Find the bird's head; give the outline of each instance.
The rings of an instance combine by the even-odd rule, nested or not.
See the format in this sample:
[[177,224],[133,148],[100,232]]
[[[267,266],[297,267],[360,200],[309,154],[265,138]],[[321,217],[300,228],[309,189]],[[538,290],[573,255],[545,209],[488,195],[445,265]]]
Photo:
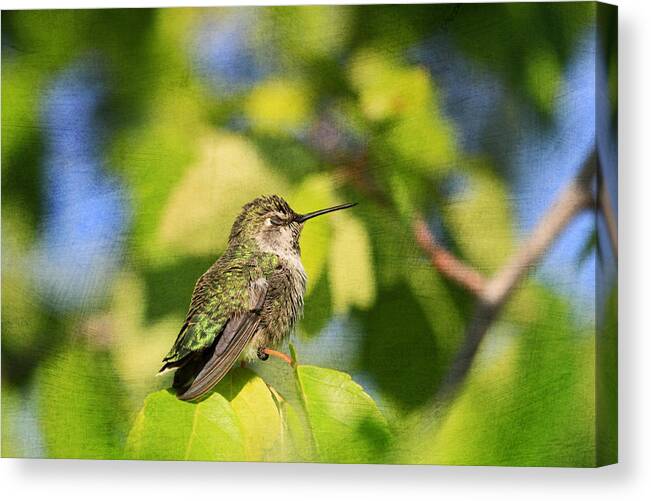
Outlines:
[[299,238],[305,222],[315,217],[346,208],[353,207],[355,203],[343,204],[303,214],[296,213],[282,197],[275,195],[257,197],[245,205],[233,225],[229,239],[229,244],[242,239],[254,239],[264,250],[281,253],[286,252],[299,252]]

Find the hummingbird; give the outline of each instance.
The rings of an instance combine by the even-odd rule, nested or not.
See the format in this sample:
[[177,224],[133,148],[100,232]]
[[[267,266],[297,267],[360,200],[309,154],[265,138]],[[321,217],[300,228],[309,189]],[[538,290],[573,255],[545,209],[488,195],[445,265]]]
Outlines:
[[232,226],[225,252],[196,282],[187,315],[174,344],[164,359],[159,373],[175,370],[172,387],[181,401],[196,401],[205,396],[228,372],[236,362],[250,362],[256,359],[266,360],[272,355],[291,363],[291,359],[283,353],[274,350],[290,333],[303,310],[307,277],[301,259],[299,240],[305,222],[318,216],[355,206],[357,203],[347,203],[303,214],[296,213],[284,199],[276,195],[257,197],[243,207]]

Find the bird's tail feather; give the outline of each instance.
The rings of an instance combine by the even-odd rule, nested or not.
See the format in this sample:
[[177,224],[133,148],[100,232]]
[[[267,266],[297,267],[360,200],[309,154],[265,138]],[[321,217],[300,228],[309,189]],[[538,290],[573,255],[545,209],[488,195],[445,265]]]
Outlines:
[[172,387],[176,392],[177,395],[181,395],[190,388],[195,379],[210,357],[212,350],[207,350],[190,356],[186,362],[181,366],[178,367],[174,375]]

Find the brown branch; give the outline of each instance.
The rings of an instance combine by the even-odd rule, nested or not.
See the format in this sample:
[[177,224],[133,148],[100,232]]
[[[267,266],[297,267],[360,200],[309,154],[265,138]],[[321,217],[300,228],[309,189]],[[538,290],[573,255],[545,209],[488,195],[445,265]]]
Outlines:
[[596,171],[596,160],[593,153],[586,162],[576,177],[559,195],[554,203],[543,217],[522,247],[484,287],[481,294],[473,317],[467,329],[464,343],[453,362],[450,370],[443,383],[439,392],[439,398],[450,398],[465,379],[483,338],[518,284],[538,262],[546,250],[578,213],[592,205],[591,181]]
[[[419,247],[429,258],[432,264],[441,274],[472,292],[478,299],[474,314],[466,330],[464,341],[440,387],[436,402],[452,397],[466,378],[482,340],[517,286],[535,266],[559,235],[578,213],[594,205],[591,183],[596,171],[596,155],[594,151],[586,161],[577,175],[560,194],[521,247],[493,278],[487,280],[483,275],[438,244],[421,215],[416,213],[412,225],[413,235]],[[340,169],[339,173],[343,179],[384,206],[392,205],[386,196],[367,176],[367,157],[360,161]],[[607,192],[601,198],[610,237],[616,253],[616,225]]]
[[475,295],[480,297],[485,287],[485,278],[473,268],[461,261],[451,253],[438,244],[421,215],[417,214],[414,218],[413,223],[413,231],[416,242],[424,253],[429,257],[432,264],[442,275],[464,287]]
[[[451,253],[438,244],[421,215],[417,213],[412,222],[412,232],[417,244],[425,254],[429,257],[432,264],[442,275],[458,284],[471,292],[476,296],[480,295],[485,283],[485,278],[477,271],[469,265],[463,262]],[[345,182],[352,186],[384,207],[393,207],[393,203],[386,195],[373,181],[369,176],[367,170],[367,156],[362,156],[335,170],[335,177],[339,177]]]

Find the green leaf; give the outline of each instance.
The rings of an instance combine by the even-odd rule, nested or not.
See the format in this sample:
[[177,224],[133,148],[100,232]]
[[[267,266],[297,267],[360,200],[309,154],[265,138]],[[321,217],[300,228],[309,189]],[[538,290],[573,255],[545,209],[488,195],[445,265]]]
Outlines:
[[272,134],[284,134],[296,131],[306,125],[311,118],[312,112],[312,97],[309,87],[303,83],[295,80],[285,80],[276,79],[263,82],[251,92],[244,107],[245,114],[257,131]]
[[243,432],[246,457],[251,460],[264,459],[275,453],[282,426],[278,409],[276,403],[270,390],[262,379],[249,370],[243,369],[236,369],[230,371],[215,389],[229,401]]
[[465,184],[459,193],[454,195],[448,204],[444,207],[443,214],[450,232],[463,253],[469,260],[483,271],[494,272],[512,252],[514,240],[512,229],[512,209],[504,182],[485,164],[473,162],[465,166],[466,172],[463,182]]
[[332,317],[332,312],[331,295],[328,274],[322,274],[317,284],[312,289],[306,300],[306,305],[303,316],[298,325],[300,334],[309,337],[313,337],[319,334],[328,323]]
[[[448,170],[456,156],[456,147],[453,128],[442,112],[438,89],[427,70],[418,66],[409,66],[400,64],[383,53],[365,50],[360,51],[353,57],[349,72],[352,85],[359,92],[360,107],[367,119],[384,125],[381,142],[398,158],[401,164],[401,171],[419,171],[427,174],[437,171]],[[395,164],[390,167],[395,170]]]
[[296,367],[296,374],[301,395],[318,454],[319,461],[335,463],[380,463],[384,460],[391,438],[387,422],[370,396],[347,374],[333,370],[305,365]]
[[161,217],[157,241],[147,243],[150,248],[167,250],[171,258],[183,254],[198,256],[205,255],[214,255],[215,251],[225,245],[233,222],[244,204],[265,193],[286,193],[287,187],[281,178],[270,171],[252,143],[241,136],[228,133],[194,131],[201,136],[198,142],[199,161],[188,168],[181,179],[174,185]]
[[245,445],[236,415],[226,399],[217,392],[200,404],[181,402],[170,391],[162,390],[147,397],[143,408],[137,418],[127,441],[127,457],[134,459],[169,460],[213,460],[236,461],[245,459]]
[[300,365],[295,371],[299,395],[296,405],[292,405],[279,393],[251,371],[239,368],[231,371],[218,385],[209,397],[198,403],[181,402],[171,391],[162,390],[148,396],[133,425],[127,441],[126,456],[133,459],[243,461],[274,461],[381,462],[385,457],[390,438],[387,423],[370,396],[346,374],[332,370]]
[[316,454],[314,441],[305,412],[301,413],[301,409],[293,406],[281,395],[274,389],[270,387],[276,401],[281,417],[283,423],[277,456],[283,460],[288,461],[296,461],[305,462],[318,460]]
[[353,306],[363,309],[368,308],[375,299],[375,281],[370,240],[363,224],[353,217],[343,212],[332,217],[333,224],[335,231],[329,261],[329,274],[334,312],[342,314],[347,312]]
[[127,444],[127,454],[129,458],[142,459],[237,461],[258,461],[272,458],[278,449],[282,428],[279,412],[272,394],[266,384],[249,370],[235,368],[224,378],[209,397],[199,403],[182,402],[166,389],[148,396],[130,432]]
[[[307,287],[307,295],[311,292],[318,282],[326,264],[331,240],[332,228],[332,218],[326,217],[316,218],[305,225],[301,235],[301,258],[308,278]],[[299,212],[305,213],[335,205],[339,202],[334,195],[331,178],[323,174],[309,175],[298,188],[291,199],[292,207]]]

